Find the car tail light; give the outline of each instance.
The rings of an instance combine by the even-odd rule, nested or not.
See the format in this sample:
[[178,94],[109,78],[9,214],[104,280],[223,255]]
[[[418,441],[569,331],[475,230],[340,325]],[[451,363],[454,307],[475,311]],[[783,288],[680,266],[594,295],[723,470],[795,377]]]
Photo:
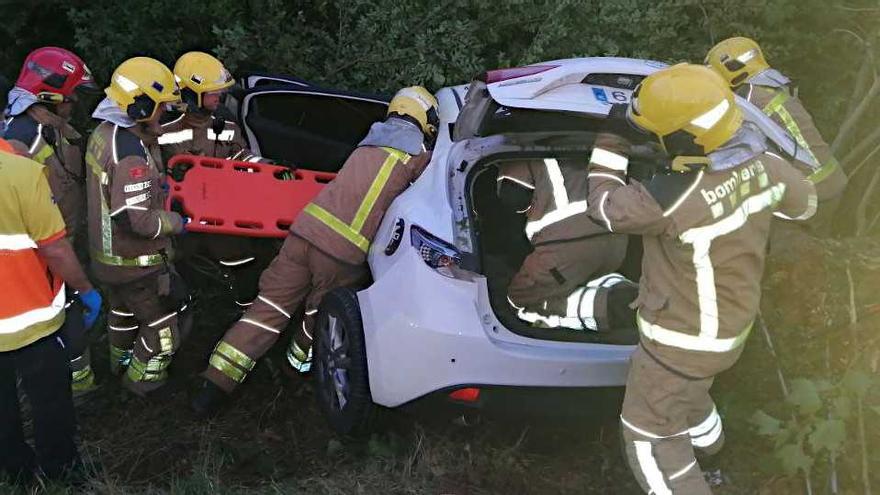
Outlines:
[[427,265],[442,275],[452,278],[458,278],[454,272],[459,268],[461,260],[459,252],[450,244],[429,233],[425,230],[413,224],[410,229],[412,246],[417,250],[419,255]]
[[535,65],[533,66],[520,67],[514,68],[498,69],[487,71],[480,79],[484,80],[487,84],[490,84],[517,78],[537,74],[559,67],[558,65]]
[[456,401],[472,403],[478,402],[481,392],[479,388],[464,388],[452,392],[449,394],[449,398]]

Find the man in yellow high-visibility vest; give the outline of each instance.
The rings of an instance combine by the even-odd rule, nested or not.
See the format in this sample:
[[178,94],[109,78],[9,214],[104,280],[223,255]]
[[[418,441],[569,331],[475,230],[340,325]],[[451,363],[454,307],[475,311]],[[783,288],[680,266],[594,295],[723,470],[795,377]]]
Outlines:
[[724,78],[735,92],[759,108],[787,131],[801,148],[805,149],[819,165],[819,169],[813,170],[797,162],[792,164],[816,186],[820,206],[815,217],[808,223],[820,232],[828,230],[838,203],[848,183],[847,176],[833,155],[830,147],[823,138],[810,115],[797,96],[797,92],[790,79],[768,64],[760,47],[754,40],[743,37],[733,37],[717,43],[707,54],[705,63]]
[[[52,199],[46,168],[30,159],[15,155],[7,142],[0,139],[0,292],[3,296],[0,300],[0,480],[9,479],[14,483],[28,481],[38,471],[51,479],[63,476],[76,466],[78,458],[74,437],[76,429],[69,361],[71,354],[81,354],[84,346],[84,329],[93,326],[101,307],[101,297],[86,277],[68,241],[62,215]],[[25,440],[18,393],[20,386],[30,404],[36,454]],[[65,283],[77,291],[86,311],[77,315],[79,322],[74,322],[73,312],[67,312],[67,323],[80,323],[68,326],[65,320]]]
[[280,252],[261,276],[258,297],[243,317],[228,331],[216,347],[203,374],[205,379],[193,400],[192,407],[199,414],[211,414],[255,366],[257,360],[270,349],[287,326],[292,315],[303,305],[305,315],[301,328],[293,338],[287,355],[292,367],[304,373],[310,368],[313,315],[324,294],[337,287],[356,285],[367,277],[366,255],[385,212],[395,198],[419,177],[428,164],[439,121],[437,100],[423,87],[408,87],[399,91],[390,102],[386,120],[373,125],[368,134],[346,161],[334,181],[327,185],[296,219]]

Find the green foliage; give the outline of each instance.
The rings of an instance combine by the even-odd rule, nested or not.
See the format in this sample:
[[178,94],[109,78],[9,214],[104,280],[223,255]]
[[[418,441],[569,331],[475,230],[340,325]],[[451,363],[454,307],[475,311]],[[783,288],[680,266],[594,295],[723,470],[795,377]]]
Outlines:
[[809,473],[818,459],[828,455],[837,456],[843,451],[847,440],[847,421],[852,418],[853,402],[865,397],[877,380],[865,372],[849,370],[837,383],[801,378],[792,380],[789,385],[789,393],[786,399],[791,414],[788,419],[780,419],[758,409],[752,416],[750,422],[758,434],[771,440],[775,446],[774,456],[786,474],[793,475],[799,472]]
[[107,0],[79,1],[42,0],[38,8],[7,9],[0,32],[13,40],[0,56],[2,72],[13,79],[23,56],[32,48],[49,42],[77,50],[103,81],[124,58],[140,54],[153,56],[170,64],[184,51],[196,49],[213,51],[234,70],[260,70],[291,74],[326,85],[372,92],[390,92],[404,85],[423,84],[433,88],[466,82],[481,70],[577,56],[621,56],[650,58],[667,61],[701,61],[711,45],[729,35],[744,34],[759,39],[773,62],[801,83],[803,94],[825,128],[831,129],[842,119],[863,53],[856,38],[833,33],[832,28],[853,28],[860,16],[839,8],[859,1],[830,0],[661,0],[650,2],[642,0],[510,0],[495,2],[476,0],[247,0],[204,0],[200,2],[155,1],[118,3]]

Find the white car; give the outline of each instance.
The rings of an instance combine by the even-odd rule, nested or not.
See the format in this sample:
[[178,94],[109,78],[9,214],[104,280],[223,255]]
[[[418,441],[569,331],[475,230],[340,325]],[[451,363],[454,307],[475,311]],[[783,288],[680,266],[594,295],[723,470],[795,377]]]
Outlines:
[[[623,387],[630,353],[638,337],[634,328],[623,341],[630,345],[607,342],[600,333],[553,328],[534,328],[520,319],[506,301],[503,283],[497,283],[491,260],[521,248],[493,241],[490,237],[510,227],[483,212],[482,204],[490,204],[493,163],[510,158],[581,158],[586,164],[596,132],[613,130],[612,104],[625,104],[640,80],[666,65],[658,62],[617,58],[581,58],[547,62],[531,66],[486,72],[468,85],[443,88],[436,95],[440,105],[440,131],[431,161],[422,176],[394,201],[383,220],[368,256],[374,282],[363,290],[341,289],[331,292],[323,302],[316,332],[314,371],[319,402],[333,429],[344,434],[366,431],[377,408],[396,408],[424,398],[441,396],[456,403],[476,405],[487,403],[498,390],[544,390]],[[386,99],[313,89],[303,81],[277,76],[251,76],[237,108],[255,150],[268,157],[266,142],[282,147],[284,141],[260,131],[251,108],[262,98],[287,94],[291,98],[330,96],[335,105],[361,107],[362,128],[381,116]],[[791,138],[758,110],[743,100],[739,101],[747,119],[759,125],[782,153],[812,163]],[[637,279],[641,251],[635,248],[626,261],[629,278]],[[349,147],[357,141],[356,132],[350,132]]]

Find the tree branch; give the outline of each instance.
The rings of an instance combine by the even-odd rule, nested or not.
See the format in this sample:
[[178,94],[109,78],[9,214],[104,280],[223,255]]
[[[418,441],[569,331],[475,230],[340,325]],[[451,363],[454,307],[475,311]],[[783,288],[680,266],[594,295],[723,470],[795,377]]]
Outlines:
[[[875,145],[874,149],[869,152],[852,170],[847,176],[851,178],[856,176],[856,175],[865,164],[867,164],[871,157],[879,151],[880,151],[880,142],[874,143]],[[875,137],[875,135],[880,135],[880,128],[876,129],[870,137]],[[854,153],[850,153],[846,158],[852,158],[853,162],[857,157],[857,155],[853,157]],[[862,148],[861,144],[858,148]]]
[[836,153],[841,146],[850,136],[863,116],[867,111],[870,105],[878,94],[880,94],[880,80],[875,73],[873,82],[870,89],[867,94],[861,101],[853,112],[848,115],[839,130],[831,146],[832,153]]
[[856,236],[861,236],[866,232],[867,214],[868,205],[880,180],[880,167],[875,172],[863,195],[860,200],[856,210]]

